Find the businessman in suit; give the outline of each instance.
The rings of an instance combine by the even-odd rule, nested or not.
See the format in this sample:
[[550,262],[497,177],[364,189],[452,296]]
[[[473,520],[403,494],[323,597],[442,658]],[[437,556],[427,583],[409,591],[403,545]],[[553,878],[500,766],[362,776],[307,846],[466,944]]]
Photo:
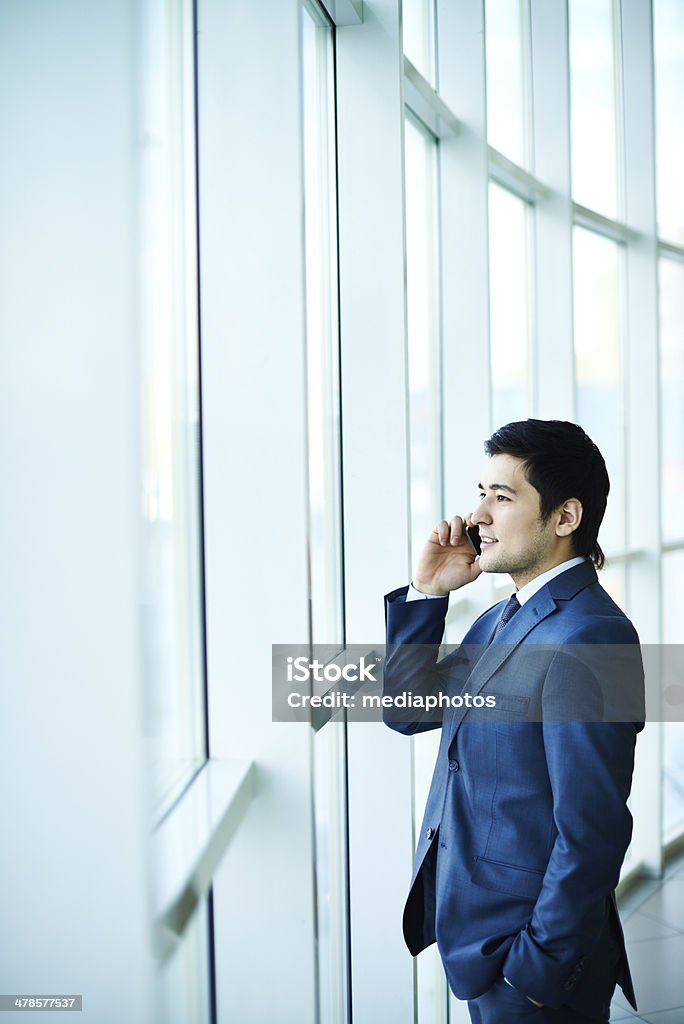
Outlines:
[[[387,712],[386,723],[406,735],[441,727],[441,740],[419,840],[403,922],[405,940],[413,956],[436,940],[452,992],[467,1001],[473,1024],[569,1024],[607,1020],[616,983],[637,1009],[614,892],[631,835],[632,819],[626,804],[631,785],[636,735],[643,726],[643,672],[638,636],[631,622],[599,584],[596,571],[605,560],[597,539],[610,484],[602,454],[579,426],[562,421],[527,420],[502,426],[485,444],[487,459],[479,486],[479,503],[472,513],[436,524],[419,558],[412,584],[386,595],[387,651],[384,678],[385,695],[467,694],[494,697],[495,708],[447,707],[435,717],[421,711],[400,722]],[[478,616],[456,652],[438,661],[450,593],[474,581],[483,572],[509,573],[516,588],[512,597]],[[608,650],[622,687],[630,691],[629,714],[608,710],[609,691],[592,655]],[[482,546],[479,557],[467,538],[466,527],[477,527]]]

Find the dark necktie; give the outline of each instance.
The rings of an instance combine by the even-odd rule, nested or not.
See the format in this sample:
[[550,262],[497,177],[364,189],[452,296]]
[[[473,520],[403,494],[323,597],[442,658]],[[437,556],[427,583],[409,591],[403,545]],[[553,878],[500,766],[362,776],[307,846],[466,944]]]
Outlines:
[[504,609],[494,631],[494,638],[496,638],[505,625],[509,622],[521,606],[515,593],[512,594],[504,608]]

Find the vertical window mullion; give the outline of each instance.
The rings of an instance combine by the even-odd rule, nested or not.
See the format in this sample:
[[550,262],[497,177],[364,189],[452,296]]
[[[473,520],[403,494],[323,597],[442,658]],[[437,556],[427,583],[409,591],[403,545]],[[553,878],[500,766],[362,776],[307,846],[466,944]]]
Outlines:
[[154,795],[159,816],[165,812],[206,758],[201,493],[201,471],[199,441],[199,355],[194,38],[192,0],[169,0],[150,12],[147,24],[143,119],[147,144],[143,161],[142,246],[143,485],[142,506],[144,544],[142,574],[143,648],[146,683],[146,734],[150,748]]
[[[302,57],[305,212],[307,397],[309,508],[310,637],[312,644],[341,645],[344,639],[342,568],[342,517],[336,167],[336,126],[334,64],[334,30],[321,9],[311,0],[304,0],[302,7]],[[319,1021],[349,1019],[349,957],[346,723],[330,722],[313,734],[313,796],[315,844],[317,1012]]]

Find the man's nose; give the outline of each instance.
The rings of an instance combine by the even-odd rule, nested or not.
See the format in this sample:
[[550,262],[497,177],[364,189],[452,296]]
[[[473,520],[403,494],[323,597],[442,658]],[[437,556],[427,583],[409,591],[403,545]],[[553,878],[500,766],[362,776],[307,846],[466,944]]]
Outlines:
[[486,507],[484,499],[471,514],[471,519],[474,525],[479,525],[480,523],[491,524],[492,518]]

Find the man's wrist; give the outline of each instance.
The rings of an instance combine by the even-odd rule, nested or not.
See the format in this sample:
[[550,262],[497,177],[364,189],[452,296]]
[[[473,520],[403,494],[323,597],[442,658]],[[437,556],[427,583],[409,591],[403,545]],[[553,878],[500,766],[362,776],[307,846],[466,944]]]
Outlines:
[[444,592],[444,591],[419,581],[413,580],[411,584],[416,591],[430,597],[449,597],[449,591]]

